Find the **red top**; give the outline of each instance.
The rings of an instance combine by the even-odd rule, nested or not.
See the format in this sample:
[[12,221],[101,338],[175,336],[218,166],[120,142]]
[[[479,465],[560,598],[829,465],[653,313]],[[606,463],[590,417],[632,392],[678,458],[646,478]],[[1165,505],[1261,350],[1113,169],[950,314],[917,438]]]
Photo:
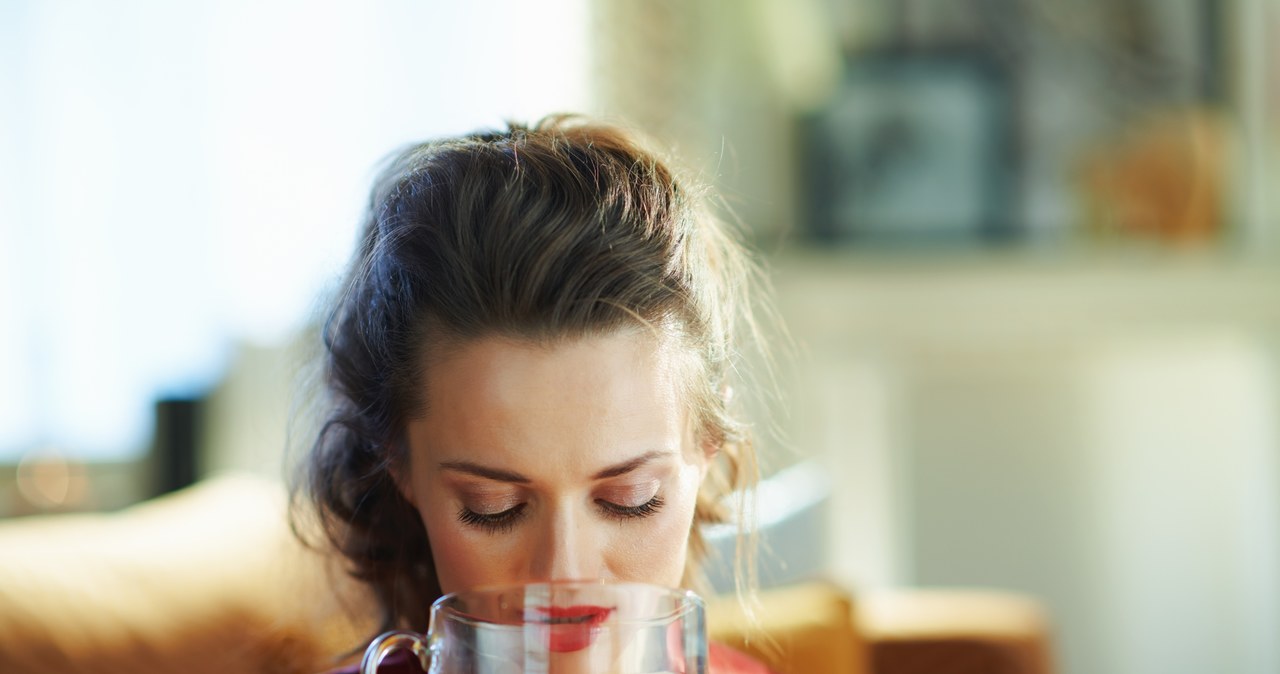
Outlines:
[[[713,642],[708,645],[709,666],[707,674],[774,674],[765,665],[738,651],[727,646]],[[378,670],[379,674],[424,674],[419,665],[404,651],[397,651],[387,656],[379,666]],[[354,666],[333,671],[328,674],[359,674],[359,666]]]

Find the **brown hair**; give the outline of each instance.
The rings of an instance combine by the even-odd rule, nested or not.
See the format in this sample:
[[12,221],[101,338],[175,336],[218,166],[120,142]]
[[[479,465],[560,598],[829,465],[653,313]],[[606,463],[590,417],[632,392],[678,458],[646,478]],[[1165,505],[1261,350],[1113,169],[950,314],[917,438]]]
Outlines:
[[626,132],[575,117],[556,116],[536,124],[414,145],[394,156],[375,184],[357,250],[342,291],[323,329],[326,400],[323,424],[294,485],[295,504],[311,505],[331,545],[346,558],[350,574],[371,586],[382,610],[382,628],[425,628],[429,606],[440,594],[428,540],[418,514],[396,488],[392,472],[403,460],[405,423],[427,404],[421,397],[426,348],[495,334],[542,341],[602,334],[635,326],[663,326],[697,357],[688,396],[700,441],[718,447],[718,456],[698,496],[685,581],[694,584],[705,549],[698,525],[725,520],[724,499],[731,491],[753,487],[758,473],[744,426],[731,412],[727,394],[736,365],[735,335],[751,320],[745,297],[755,275],[746,255],[720,221],[707,215],[700,198],[665,163]]

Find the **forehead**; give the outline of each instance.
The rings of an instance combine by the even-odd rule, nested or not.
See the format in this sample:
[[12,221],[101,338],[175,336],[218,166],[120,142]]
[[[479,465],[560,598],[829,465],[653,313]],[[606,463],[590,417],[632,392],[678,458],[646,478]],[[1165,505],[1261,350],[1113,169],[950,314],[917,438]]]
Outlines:
[[683,448],[687,417],[684,390],[687,354],[673,342],[642,331],[621,332],[542,343],[494,336],[468,341],[433,358],[420,385],[427,404],[420,417],[409,424],[409,437],[414,459],[432,462],[479,460],[533,473],[552,469],[582,473],[647,452]]
[[[561,398],[579,397],[576,393],[588,391],[605,396],[639,393],[643,390],[664,395],[673,391],[679,381],[675,349],[664,342],[641,333],[619,332],[610,334],[542,342],[497,336],[471,340],[453,349],[430,365],[422,383],[433,408],[450,400],[466,399],[478,403],[523,406],[554,403]],[[523,399],[525,393],[549,388],[555,395],[533,400]],[[558,390],[550,384],[564,385]]]

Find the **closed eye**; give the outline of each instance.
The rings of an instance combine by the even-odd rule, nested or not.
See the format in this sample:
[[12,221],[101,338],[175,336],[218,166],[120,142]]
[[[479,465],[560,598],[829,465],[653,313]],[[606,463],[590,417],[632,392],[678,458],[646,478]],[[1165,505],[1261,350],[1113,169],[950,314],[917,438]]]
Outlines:
[[601,508],[605,515],[613,519],[622,520],[637,519],[651,516],[657,513],[664,504],[664,499],[656,495],[648,501],[638,506],[624,506],[604,500],[595,501]]
[[527,504],[522,503],[508,509],[497,513],[479,513],[464,507],[460,511],[458,515],[459,521],[466,525],[475,527],[493,533],[503,533],[512,529],[524,513]]

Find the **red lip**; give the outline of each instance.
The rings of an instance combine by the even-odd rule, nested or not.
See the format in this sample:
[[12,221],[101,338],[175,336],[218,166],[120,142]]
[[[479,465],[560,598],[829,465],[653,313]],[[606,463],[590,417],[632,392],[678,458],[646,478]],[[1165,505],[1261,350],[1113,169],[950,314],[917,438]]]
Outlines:
[[551,652],[562,653],[579,651],[591,645],[599,634],[601,624],[614,612],[613,608],[585,605],[567,606],[536,607],[532,610],[536,615],[530,617],[530,622],[541,623],[546,631],[548,648]]

